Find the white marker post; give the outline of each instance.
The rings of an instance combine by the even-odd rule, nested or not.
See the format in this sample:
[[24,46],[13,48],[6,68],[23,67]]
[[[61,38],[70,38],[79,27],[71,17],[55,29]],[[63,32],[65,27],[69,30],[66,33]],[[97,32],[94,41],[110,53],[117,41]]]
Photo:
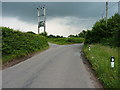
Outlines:
[[111,63],[111,68],[114,68],[115,60],[114,56],[111,56],[111,61],[110,59]]
[[89,52],[91,49],[90,44],[89,46]]

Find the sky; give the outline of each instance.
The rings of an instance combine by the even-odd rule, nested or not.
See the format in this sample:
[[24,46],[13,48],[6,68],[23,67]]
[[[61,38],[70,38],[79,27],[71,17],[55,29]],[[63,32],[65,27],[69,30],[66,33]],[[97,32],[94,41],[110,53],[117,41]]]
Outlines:
[[[46,11],[47,14],[46,19],[46,30],[48,34],[58,35],[67,36],[71,34],[75,35],[76,34],[80,33],[83,30],[91,29],[95,22],[103,17],[105,17],[105,2],[2,2],[2,26],[10,27],[11,28],[25,32],[30,31],[37,33],[37,7],[40,6],[46,5],[47,10]],[[114,14],[118,12],[118,6],[117,2],[109,2],[109,17],[113,16]],[[40,32],[43,32],[43,28],[42,29],[41,27]],[[1,3],[0,5],[1,7]]]

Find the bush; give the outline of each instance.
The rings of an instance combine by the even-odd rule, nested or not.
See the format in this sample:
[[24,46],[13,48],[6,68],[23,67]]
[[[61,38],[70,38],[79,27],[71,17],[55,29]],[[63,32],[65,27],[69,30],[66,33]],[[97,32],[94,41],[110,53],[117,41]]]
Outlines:
[[47,36],[47,32],[43,32],[38,35]]
[[61,44],[59,45],[69,44],[82,43],[84,42],[84,38],[48,38],[48,41],[52,43]]
[[2,27],[2,51],[3,59],[3,63],[12,60],[10,59],[18,58],[22,56],[24,56],[36,51],[42,50],[44,48],[48,47],[48,44],[46,38],[44,36],[28,33],[24,33],[19,31],[15,31],[12,29],[4,27]]
[[[108,46],[104,46],[100,44],[91,44],[91,49],[89,52],[89,45],[85,45],[83,49],[85,54],[87,58],[91,64],[93,69],[95,70],[98,77],[98,79],[102,81],[106,89],[107,88],[120,88],[119,84],[120,86],[119,69],[120,71],[119,62],[120,62],[119,59],[118,52],[118,48],[112,48]],[[110,60],[111,56],[114,56],[115,58],[115,67],[113,68],[111,68]]]
[[85,43],[87,44],[96,43],[101,43],[105,45],[115,46],[116,47],[120,47],[120,41],[118,39],[120,36],[120,15],[116,14],[115,15],[108,19],[108,23],[106,27],[106,23],[104,19],[102,19],[94,24],[94,25],[91,31],[87,31],[85,39]]

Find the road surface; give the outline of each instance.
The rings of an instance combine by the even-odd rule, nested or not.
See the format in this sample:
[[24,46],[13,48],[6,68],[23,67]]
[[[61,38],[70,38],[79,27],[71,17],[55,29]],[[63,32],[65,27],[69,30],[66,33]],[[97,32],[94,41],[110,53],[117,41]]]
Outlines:
[[3,88],[95,88],[95,85],[93,84],[97,83],[91,79],[91,75],[90,74],[86,69],[82,61],[81,55],[80,52],[83,45],[83,44],[66,45],[62,45],[50,44],[50,48],[47,50],[36,55],[29,59],[18,64],[9,68],[3,70],[2,74],[3,79],[2,84],[3,84]]

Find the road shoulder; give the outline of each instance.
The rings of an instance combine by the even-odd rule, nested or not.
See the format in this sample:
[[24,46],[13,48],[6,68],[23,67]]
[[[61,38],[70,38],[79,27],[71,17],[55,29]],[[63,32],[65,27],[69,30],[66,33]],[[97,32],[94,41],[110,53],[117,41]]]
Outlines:
[[99,88],[104,89],[103,83],[101,82],[99,81],[101,80],[98,80],[96,73],[92,68],[92,65],[91,64],[87,59],[84,53],[84,52],[81,51],[80,53],[81,53],[82,60],[84,65],[85,65],[86,70],[90,73],[91,77],[90,75],[91,78],[89,78],[95,82],[93,83],[96,88]]
[[27,60],[35,55],[36,55],[50,48],[51,47],[48,47],[44,49],[30,54],[26,56],[22,57],[18,59],[13,59],[12,61],[2,64],[2,70],[3,70],[10,67],[22,62],[26,60]]

